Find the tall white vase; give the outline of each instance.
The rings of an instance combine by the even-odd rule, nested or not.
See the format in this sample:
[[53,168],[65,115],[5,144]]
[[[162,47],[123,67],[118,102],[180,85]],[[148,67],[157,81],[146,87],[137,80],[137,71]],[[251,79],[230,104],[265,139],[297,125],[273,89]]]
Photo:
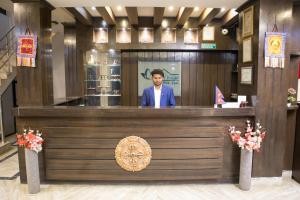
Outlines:
[[240,190],[241,189],[246,191],[250,190],[251,186],[251,181],[252,165],[253,151],[250,151],[245,149],[241,149],[240,166],[239,183]]
[[28,192],[31,194],[35,194],[39,192],[40,190],[40,181],[39,168],[38,157],[38,153],[36,152],[25,148],[25,154],[26,170],[27,178]]

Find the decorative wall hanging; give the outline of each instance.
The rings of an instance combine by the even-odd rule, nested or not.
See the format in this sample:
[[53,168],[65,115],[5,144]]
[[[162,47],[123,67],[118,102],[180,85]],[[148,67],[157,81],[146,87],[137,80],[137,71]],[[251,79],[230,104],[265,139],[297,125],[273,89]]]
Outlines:
[[243,22],[242,35],[243,37],[247,37],[253,35],[253,15],[254,7],[252,6],[248,8],[243,11]]
[[286,37],[286,33],[274,32],[266,32],[265,39],[265,67],[282,68],[284,68],[285,58],[285,51]]
[[252,38],[250,37],[245,39],[244,39],[242,44],[243,52],[243,61],[244,63],[249,62],[253,61],[252,60]]
[[150,145],[142,138],[135,136],[130,136],[121,140],[117,146],[115,150],[115,157],[116,161],[119,165],[121,167],[125,170],[133,172],[140,171],[146,168],[150,163],[152,155],[152,151]]
[[17,66],[34,67],[36,67],[35,58],[36,60],[37,39],[37,36],[32,34],[29,28],[26,28],[26,30],[25,35],[19,35],[17,41]]

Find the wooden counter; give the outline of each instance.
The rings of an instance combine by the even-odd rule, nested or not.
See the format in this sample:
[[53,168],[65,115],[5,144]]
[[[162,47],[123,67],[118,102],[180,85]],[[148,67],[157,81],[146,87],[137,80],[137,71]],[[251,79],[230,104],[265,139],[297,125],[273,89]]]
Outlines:
[[[39,154],[41,179],[43,181],[55,180],[64,181],[134,181],[191,180],[234,181],[238,179],[239,165],[239,148],[233,144],[226,133],[229,125],[234,125],[243,130],[245,119],[254,119],[255,113],[254,108],[224,109],[217,109],[205,107],[181,107],[157,109],[130,107],[66,107],[58,106],[56,107],[24,107],[16,108],[14,112],[17,118],[18,129],[29,127],[42,130],[45,138],[44,150]],[[114,158],[114,150],[120,140],[131,135],[142,137],[148,142],[152,150],[152,159],[150,165],[145,169],[139,172],[128,172],[119,167]],[[21,181],[26,182],[24,159],[24,152],[20,148],[19,155]]]

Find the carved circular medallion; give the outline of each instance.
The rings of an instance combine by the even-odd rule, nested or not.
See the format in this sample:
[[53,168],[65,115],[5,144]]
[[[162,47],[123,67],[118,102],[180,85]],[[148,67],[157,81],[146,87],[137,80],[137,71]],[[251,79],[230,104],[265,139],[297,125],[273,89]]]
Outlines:
[[117,163],[124,169],[131,172],[140,171],[146,168],[150,163],[152,155],[152,153],[150,145],[142,138],[135,136],[130,136],[121,140],[117,146],[115,150],[115,158]]

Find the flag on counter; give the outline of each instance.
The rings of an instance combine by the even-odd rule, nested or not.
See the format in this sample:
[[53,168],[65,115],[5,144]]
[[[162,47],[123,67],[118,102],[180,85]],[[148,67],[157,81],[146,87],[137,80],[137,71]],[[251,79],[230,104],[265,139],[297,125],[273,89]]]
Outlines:
[[215,87],[215,104],[220,105],[220,104],[224,104],[225,103],[223,94],[222,93],[218,87],[216,85]]

